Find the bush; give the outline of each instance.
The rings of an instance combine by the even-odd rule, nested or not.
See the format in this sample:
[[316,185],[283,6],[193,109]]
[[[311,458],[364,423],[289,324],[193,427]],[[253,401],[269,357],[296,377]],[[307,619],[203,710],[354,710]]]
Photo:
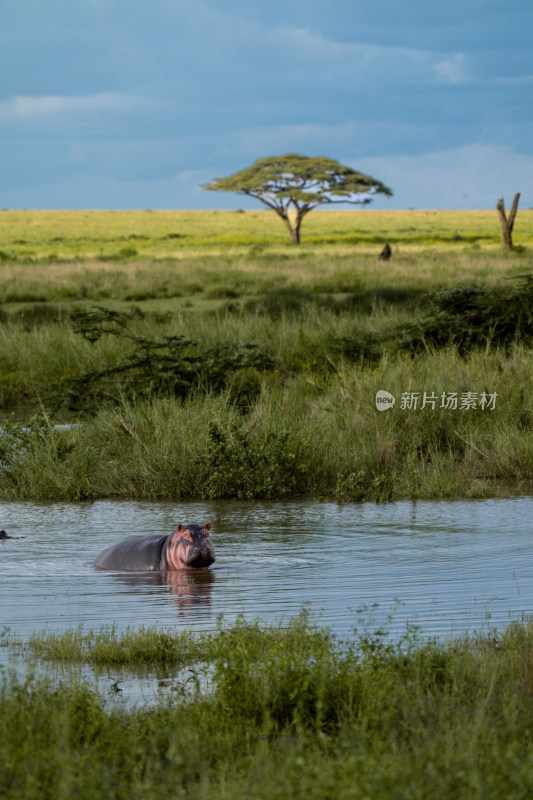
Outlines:
[[199,495],[212,499],[281,499],[286,496],[305,492],[307,468],[303,446],[289,432],[268,431],[264,437],[255,436],[233,421],[225,431],[217,422],[211,422],[208,431],[207,455],[198,462],[207,477]]
[[385,475],[380,475],[372,476],[368,474],[363,469],[356,472],[351,472],[347,474],[337,473],[336,499],[339,501],[356,502],[368,502],[372,501],[378,503],[391,501],[393,494],[393,482],[392,478]]
[[408,325],[397,328],[392,338],[400,337],[400,348],[417,352],[430,345],[440,348],[451,344],[455,345],[460,353],[464,354],[476,347],[502,347],[507,349],[514,343],[521,342],[527,345],[533,341],[533,275],[522,275],[520,286],[509,289],[484,289],[473,287],[462,287],[440,291],[430,295],[431,311],[418,325]]
[[117,364],[101,370],[92,370],[62,382],[55,399],[57,405],[65,402],[73,410],[81,407],[94,411],[103,398],[116,403],[125,397],[133,399],[146,398],[156,395],[184,398],[194,393],[220,392],[233,382],[235,401],[244,411],[257,395],[259,390],[257,377],[245,379],[242,370],[269,370],[274,368],[275,361],[254,343],[234,344],[219,342],[212,347],[201,350],[198,342],[183,335],[164,336],[162,340],[152,340],[132,333],[127,316],[108,309],[98,307],[90,312],[79,311],[72,315],[75,330],[92,343],[107,335],[123,338],[131,343],[132,351]]

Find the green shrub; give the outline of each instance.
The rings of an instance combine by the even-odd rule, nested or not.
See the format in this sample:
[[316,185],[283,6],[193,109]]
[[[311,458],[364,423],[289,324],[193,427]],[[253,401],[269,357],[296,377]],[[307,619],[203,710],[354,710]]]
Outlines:
[[217,422],[210,422],[208,432],[207,452],[198,462],[207,476],[200,490],[201,496],[213,499],[221,498],[236,499],[277,499],[304,492],[306,488],[307,466],[305,462],[305,451],[302,443],[287,431],[268,431],[262,436],[255,436],[243,426],[231,421],[225,430]]
[[401,349],[408,349],[416,352],[429,346],[440,348],[451,344],[455,345],[460,353],[464,354],[477,347],[509,347],[518,342],[528,345],[533,341],[533,275],[523,275],[519,286],[503,289],[485,289],[474,287],[461,287],[434,292],[430,298],[432,308],[429,314],[419,323],[399,327],[388,338],[399,337]]
[[242,370],[269,370],[274,368],[276,362],[252,342],[237,345],[221,342],[201,350],[198,342],[184,335],[172,335],[155,340],[134,334],[130,328],[128,317],[118,312],[98,307],[90,312],[78,311],[73,316],[75,330],[92,343],[107,335],[123,338],[133,346],[131,352],[117,364],[103,369],[89,371],[75,377],[64,380],[56,393],[56,403],[66,402],[70,408],[96,408],[104,397],[109,401],[119,402],[123,397],[144,398],[156,395],[184,398],[193,393],[220,392],[232,383],[235,401],[244,409],[259,392],[258,378],[249,373],[247,380]]
[[335,494],[337,501],[358,502],[368,502],[370,501],[379,503],[390,501],[393,495],[393,481],[391,477],[384,475],[379,475],[373,476],[369,475],[363,470],[346,474],[338,473]]

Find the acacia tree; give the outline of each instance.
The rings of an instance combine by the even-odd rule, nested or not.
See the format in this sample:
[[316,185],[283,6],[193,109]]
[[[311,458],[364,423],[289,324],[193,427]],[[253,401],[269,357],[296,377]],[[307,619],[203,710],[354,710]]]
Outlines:
[[376,193],[392,196],[392,191],[378,180],[343,165],[336,160],[325,157],[309,157],[291,153],[281,156],[259,159],[252,165],[228,177],[215,179],[201,188],[209,190],[234,191],[257,199],[276,212],[285,223],[291,240],[295,243],[300,243],[300,226],[305,215],[318,206],[336,203],[368,204]]

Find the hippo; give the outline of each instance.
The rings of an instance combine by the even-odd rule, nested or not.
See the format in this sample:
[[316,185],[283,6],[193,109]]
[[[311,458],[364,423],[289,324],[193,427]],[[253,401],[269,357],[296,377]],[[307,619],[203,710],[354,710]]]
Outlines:
[[6,532],[5,530],[0,530],[0,540],[15,539],[25,538],[23,537],[17,537],[9,536]]
[[93,562],[96,567],[109,570],[150,571],[171,571],[181,569],[207,569],[215,560],[214,550],[210,537],[211,524],[203,526],[195,524],[185,525],[180,524],[174,533],[169,535],[148,535],[130,536],[118,543],[103,550]]

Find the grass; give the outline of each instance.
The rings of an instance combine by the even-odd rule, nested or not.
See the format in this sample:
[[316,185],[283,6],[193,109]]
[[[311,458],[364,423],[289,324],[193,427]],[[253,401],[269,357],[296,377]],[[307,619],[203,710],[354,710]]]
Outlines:
[[[0,447],[0,497],[60,500],[100,497],[198,498],[235,497],[274,499],[302,495],[346,501],[415,497],[484,496],[530,490],[533,477],[530,289],[510,295],[519,275],[533,274],[533,211],[519,211],[516,226],[517,251],[502,253],[497,212],[327,212],[311,214],[306,222],[304,246],[292,247],[274,216],[265,212],[4,212],[0,212],[0,275],[0,412],[21,419],[45,410],[27,431],[5,421]],[[405,392],[456,393],[498,394],[495,410],[400,409],[400,398]],[[86,340],[69,318],[91,310],[95,303],[123,316],[120,331]],[[453,292],[435,316],[429,297],[432,291],[477,286],[475,312],[463,308],[465,293]],[[379,414],[373,400],[378,389],[387,389],[398,398],[394,411]],[[392,243],[393,257],[386,265],[376,259],[384,240]],[[74,420],[79,426],[67,432],[54,431],[53,421]],[[137,251],[111,257],[130,246]]]
[[[381,211],[369,210],[315,211],[306,218],[303,228],[303,242],[300,249],[291,245],[283,225],[273,213],[261,210],[244,212],[220,211],[4,211],[0,212],[0,241],[4,259],[41,260],[103,259],[120,260],[131,258],[179,258],[185,254],[225,253],[230,254],[250,248],[295,254],[319,247],[338,252],[355,247],[373,250],[387,242],[400,249],[410,250],[434,245],[456,248],[473,247],[492,248],[500,245],[501,235],[496,211]],[[514,235],[516,244],[528,244],[533,234],[533,214],[531,210],[519,210]]]
[[[193,636],[190,632],[174,633],[160,630],[155,627],[141,627],[135,630],[127,629],[119,633],[114,627],[84,632],[82,628],[67,631],[61,635],[48,632],[31,633],[23,648],[28,653],[40,659],[65,663],[85,663],[93,666],[104,665],[127,665],[136,667],[157,664],[179,666],[192,663],[207,658],[209,654],[209,637]],[[17,650],[17,645],[11,641],[11,647]]]
[[[421,641],[410,631],[396,644],[375,635],[357,635],[350,641],[337,641],[327,630],[313,626],[304,613],[285,628],[239,624],[203,637],[204,654],[213,678],[212,691],[187,698],[157,701],[153,706],[131,709],[102,699],[94,689],[74,678],[59,686],[46,679],[5,680],[0,691],[0,792],[6,800],[28,796],[58,800],[78,794],[86,798],[228,798],[391,798],[528,798],[533,788],[533,708],[530,701],[532,679],[533,629],[531,622],[511,625],[504,633],[472,637],[449,643]],[[78,636],[78,653],[71,653],[72,640],[59,636],[54,657],[77,658],[91,659],[96,638]],[[159,633],[143,631],[139,638],[153,651],[159,648]],[[109,653],[122,650],[121,638],[108,634]],[[173,637],[169,634],[169,646],[160,650],[161,663],[167,663]],[[175,649],[181,654],[183,638],[175,636]],[[127,634],[129,650],[133,635]]]
[[[143,302],[152,299],[182,298],[205,301],[261,294],[283,285],[295,285],[312,292],[347,292],[397,285],[422,290],[463,280],[495,283],[515,268],[524,270],[524,262],[531,262],[533,233],[533,210],[519,211],[514,237],[517,248],[512,258],[502,253],[497,212],[359,211],[313,212],[306,221],[302,246],[292,246],[276,216],[268,211],[226,212],[118,212],[0,211],[0,303],[95,301]],[[393,259],[384,266],[376,260],[385,241],[392,245]]]
[[[384,361],[369,369],[340,368],[335,372],[317,372],[302,365],[300,372],[287,378],[275,371],[260,380],[260,395],[244,416],[232,397],[232,386],[220,393],[195,396],[183,401],[166,396],[133,403],[126,401],[100,409],[93,418],[68,431],[55,431],[46,417],[38,419],[24,440],[16,427],[4,429],[0,494],[3,498],[90,499],[98,497],[193,498],[233,497],[267,499],[300,496],[344,500],[383,500],[396,498],[479,497],[530,491],[533,468],[533,381],[529,351],[516,346],[512,353],[475,351],[467,360],[458,356],[454,348]],[[454,410],[439,407],[442,392],[497,393],[495,408]],[[434,409],[400,410],[401,393],[414,391],[434,393],[439,401]],[[376,412],[374,400],[377,390],[385,388],[398,398],[395,411]]]
[[464,282],[493,286],[512,275],[530,271],[532,256],[529,251],[521,255],[508,256],[496,250],[483,253],[448,250],[399,254],[384,267],[377,261],[377,253],[328,254],[318,250],[300,255],[291,253],[286,257],[212,255],[160,261],[129,261],[119,266],[98,261],[54,263],[43,266],[43,262],[0,264],[1,283],[0,300],[8,311],[29,303],[78,303],[111,301],[124,305],[151,303],[149,310],[180,310],[188,303],[195,307],[218,308],[225,300],[245,299],[283,287],[298,287],[314,294],[381,291],[397,287],[419,293]]
[[[480,497],[530,492],[533,473],[533,377],[527,313],[519,323],[502,304],[509,339],[497,341],[491,300],[480,310],[483,328],[467,313],[441,321],[449,336],[441,347],[438,328],[422,322],[429,312],[427,292],[466,285],[503,292],[519,274],[533,273],[533,212],[518,212],[514,253],[502,254],[497,212],[315,212],[306,220],[301,248],[291,246],[279,221],[265,212],[4,212],[0,212],[0,407],[4,414],[0,444],[0,499],[84,500],[99,497],[276,499],[305,495],[338,502],[383,501],[395,498]],[[6,676],[0,688],[0,795],[4,798],[216,798],[444,798],[529,798],[533,788],[533,623],[513,624],[505,632],[444,643],[419,640],[411,630],[397,643],[362,631],[342,642],[303,615],[282,627],[243,623],[198,636],[145,629],[34,634],[22,648],[40,660],[169,672],[189,665],[208,674],[213,690],[202,695],[200,680],[186,694],[133,710],[101,697],[91,685],[75,677],[59,685],[46,678]],[[122,370],[125,362],[148,352],[157,373],[167,337],[187,336],[202,368],[183,396],[172,394],[161,380],[140,386]],[[76,332],[69,315],[97,303],[125,314],[130,338],[106,334],[92,343]],[[399,408],[403,392],[498,394],[494,409]],[[206,379],[221,367],[213,353],[223,343],[231,354],[254,342],[271,361],[269,368],[239,367],[224,373],[218,383]],[[377,412],[374,401],[377,389],[387,389],[398,398],[394,411]],[[90,376],[85,397],[74,396],[72,380]],[[385,266],[376,258],[387,240],[394,256]],[[53,426],[65,414],[78,424],[64,431]],[[406,330],[418,321],[418,339],[406,345]],[[466,347],[448,334],[466,331]]]

